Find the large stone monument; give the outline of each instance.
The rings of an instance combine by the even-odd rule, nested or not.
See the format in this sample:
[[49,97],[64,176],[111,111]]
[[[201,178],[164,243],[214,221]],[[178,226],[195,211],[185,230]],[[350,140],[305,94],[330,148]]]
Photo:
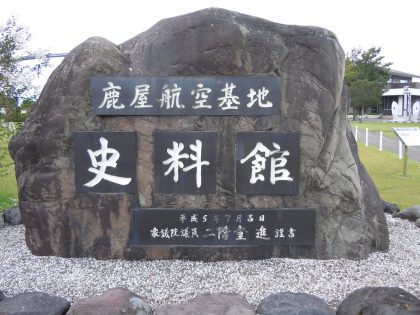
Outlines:
[[164,20],[149,29],[118,46],[102,38],[91,38],[72,50],[52,74],[20,133],[11,140],[10,149],[16,165],[20,204],[28,246],[34,254],[73,257],[91,256],[103,259],[116,258],[139,259],[246,259],[276,257],[336,258],[340,257],[363,258],[373,251],[388,249],[388,230],[377,191],[360,160],[347,117],[349,96],[343,84],[344,54],[334,34],[322,28],[283,25],[222,9],[208,9]]

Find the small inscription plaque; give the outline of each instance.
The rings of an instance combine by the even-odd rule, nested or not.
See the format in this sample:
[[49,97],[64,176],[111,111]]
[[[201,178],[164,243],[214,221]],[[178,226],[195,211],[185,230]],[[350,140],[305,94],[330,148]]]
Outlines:
[[288,133],[270,132],[238,132],[236,135],[236,191],[241,194],[264,195],[270,195],[274,194],[283,195],[294,195],[298,193],[299,166],[299,132]]
[[420,146],[420,129],[417,127],[402,127],[398,128],[394,128],[394,130],[397,135],[405,145],[409,147],[414,146]]
[[227,246],[277,245],[310,246],[314,245],[315,239],[315,209],[243,209],[239,210],[179,209],[132,209],[132,232],[131,245],[152,245]]
[[137,153],[136,136],[135,132],[73,132],[74,150],[76,192],[114,193],[125,192],[130,193],[136,193],[137,186],[136,169],[136,159]]
[[155,149],[154,153],[155,167],[155,182],[157,192],[168,193],[209,194],[216,194],[216,164],[217,136],[217,132],[175,132],[159,131],[154,134]]
[[238,115],[280,115],[280,77],[274,76],[194,77],[184,76],[170,77],[114,77],[99,76],[91,78],[92,106],[96,115],[163,115],[167,116],[176,115],[221,115],[225,116]]

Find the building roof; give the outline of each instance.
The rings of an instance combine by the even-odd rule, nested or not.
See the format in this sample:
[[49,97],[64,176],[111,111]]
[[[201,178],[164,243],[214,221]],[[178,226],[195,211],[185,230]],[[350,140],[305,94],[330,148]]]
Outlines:
[[392,69],[390,69],[389,72],[390,75],[405,77],[416,78],[420,78],[420,75],[410,74],[412,73],[403,72],[398,70]]
[[[390,89],[386,91],[381,95],[383,96],[397,96],[404,95],[404,88],[399,88],[395,89]],[[420,96],[420,89],[413,88],[409,88],[411,95],[418,96]]]

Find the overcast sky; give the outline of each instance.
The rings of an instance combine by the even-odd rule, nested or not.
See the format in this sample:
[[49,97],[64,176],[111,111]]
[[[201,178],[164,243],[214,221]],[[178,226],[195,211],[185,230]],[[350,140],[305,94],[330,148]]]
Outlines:
[[257,0],[252,1],[244,0],[138,0],[134,1],[122,0],[118,1],[100,0],[71,1],[51,0],[7,0],[2,2],[0,9],[0,24],[4,25],[8,17],[12,15],[16,16],[19,24],[28,26],[32,36],[31,49],[45,49],[53,53],[66,53],[91,36],[100,36],[118,44],[146,30],[163,18],[175,16],[210,7],[219,7],[264,18],[278,23],[317,26],[329,29],[336,34],[346,54],[353,48],[367,49],[373,46],[381,47],[387,62],[393,62],[391,68],[420,75],[420,1],[416,0],[395,1],[353,0],[349,1],[329,0],[279,0],[275,1]]

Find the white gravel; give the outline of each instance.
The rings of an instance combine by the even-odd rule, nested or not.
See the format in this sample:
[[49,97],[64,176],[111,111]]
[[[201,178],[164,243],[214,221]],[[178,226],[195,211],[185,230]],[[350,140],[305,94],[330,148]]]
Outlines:
[[90,258],[76,259],[68,259],[53,257],[40,257],[32,255],[24,242],[24,226],[12,227],[8,226],[0,230],[0,290],[8,296],[27,291],[40,291],[64,297],[72,302],[95,295],[101,294],[109,288],[123,286],[142,296],[153,308],[170,303],[178,303],[202,293],[235,292],[245,296],[249,302],[255,306],[265,297],[272,293],[284,291],[301,292],[313,294],[321,298],[334,308],[350,293],[358,288],[366,286],[397,286],[420,298],[420,229],[411,222],[393,218],[387,214],[387,219],[390,232],[390,249],[388,253],[373,253],[365,260],[350,260],[272,259],[256,261],[224,262],[214,262],[210,263],[183,261],[126,261],[120,260],[102,261]]

